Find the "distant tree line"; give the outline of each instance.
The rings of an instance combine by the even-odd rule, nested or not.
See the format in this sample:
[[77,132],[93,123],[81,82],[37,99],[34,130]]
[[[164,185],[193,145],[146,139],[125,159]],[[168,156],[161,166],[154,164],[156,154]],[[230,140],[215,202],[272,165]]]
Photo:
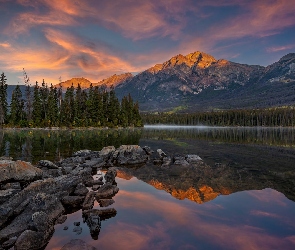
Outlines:
[[295,124],[295,107],[276,107],[278,108],[258,109],[232,110],[205,112],[197,112],[188,114],[172,113],[148,113],[142,114],[142,119],[145,124],[162,124],[185,125],[197,125],[220,126],[288,126],[293,127]]
[[48,87],[44,80],[40,86],[37,81],[33,89],[29,84],[29,78],[24,70],[24,81],[26,86],[24,96],[18,84],[12,93],[10,106],[7,101],[7,91],[6,76],[2,73],[0,79],[0,126],[15,127],[108,127],[124,127],[133,126],[138,127],[143,125],[141,117],[139,113],[139,107],[137,102],[134,102],[130,95],[123,97],[121,103],[117,98],[113,87],[109,91],[105,88],[91,85],[88,90],[82,89],[79,83],[76,89],[73,85],[67,89],[63,95],[61,84],[58,88],[52,85]]

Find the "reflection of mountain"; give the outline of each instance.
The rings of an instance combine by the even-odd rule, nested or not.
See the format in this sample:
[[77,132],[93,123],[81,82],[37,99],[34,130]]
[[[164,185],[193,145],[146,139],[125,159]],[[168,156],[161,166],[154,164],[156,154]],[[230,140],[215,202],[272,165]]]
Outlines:
[[288,172],[279,172],[264,170],[245,168],[240,168],[224,165],[220,165],[210,166],[202,161],[188,166],[172,165],[166,167],[162,167],[149,164],[137,169],[119,168],[118,172],[118,176],[130,176],[132,175],[158,189],[163,190],[169,193],[174,197],[181,200],[185,199],[185,198],[196,202],[200,204],[214,199],[219,195],[226,195],[240,191],[249,190],[260,190],[266,188],[272,188],[281,192],[290,199],[295,201],[295,192],[294,188],[295,180],[295,173],[290,171]]

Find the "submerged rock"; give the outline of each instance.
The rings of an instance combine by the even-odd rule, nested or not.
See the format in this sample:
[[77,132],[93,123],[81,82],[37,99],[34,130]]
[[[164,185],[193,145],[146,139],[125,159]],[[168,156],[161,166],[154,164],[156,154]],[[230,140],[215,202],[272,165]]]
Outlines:
[[113,185],[109,184],[111,183],[107,183],[105,184],[98,189],[95,195],[96,195],[96,199],[100,199],[112,197],[119,191],[119,188],[117,186]]
[[106,183],[110,183],[111,184],[115,182],[115,178],[117,174],[117,172],[115,168],[109,168],[106,173],[104,177],[106,182]]

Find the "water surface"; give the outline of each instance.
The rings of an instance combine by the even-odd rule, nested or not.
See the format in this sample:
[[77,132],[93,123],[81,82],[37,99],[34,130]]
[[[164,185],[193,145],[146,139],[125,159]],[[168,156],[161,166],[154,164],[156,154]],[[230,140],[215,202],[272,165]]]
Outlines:
[[[44,131],[36,130],[10,131],[1,131],[0,140],[1,155],[8,155],[18,159],[36,162],[42,158],[56,161],[69,156],[76,150],[87,148],[93,150],[99,150],[106,145],[136,144],[149,146],[155,150],[160,148],[169,155],[198,154],[205,163],[196,169],[179,168],[167,169],[152,165],[139,168],[121,169],[115,179],[121,191],[113,198],[116,202],[112,205],[117,211],[117,215],[104,221],[97,239],[92,238],[80,211],[69,214],[66,222],[55,227],[55,233],[45,249],[59,249],[72,239],[79,238],[100,249],[295,249],[295,178],[294,168],[295,164],[295,130],[290,128],[221,128],[199,127],[149,127],[143,129]],[[78,235],[73,232],[73,221],[80,221],[83,231]],[[63,231],[64,226],[68,226],[69,230]],[[96,203],[96,209],[100,206]]]

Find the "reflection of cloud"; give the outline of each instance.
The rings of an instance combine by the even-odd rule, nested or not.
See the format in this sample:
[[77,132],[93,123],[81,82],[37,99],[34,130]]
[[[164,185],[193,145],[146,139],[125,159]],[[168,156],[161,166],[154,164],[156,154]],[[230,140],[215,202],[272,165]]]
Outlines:
[[251,213],[249,214],[257,216],[270,217],[275,218],[279,218],[281,217],[276,214],[270,213],[263,211],[253,210],[249,212]]
[[274,202],[282,206],[287,206],[286,202],[283,200],[285,200],[285,196],[273,189],[267,188],[262,190],[248,191],[248,194],[256,199],[261,202],[268,203],[272,203]]

